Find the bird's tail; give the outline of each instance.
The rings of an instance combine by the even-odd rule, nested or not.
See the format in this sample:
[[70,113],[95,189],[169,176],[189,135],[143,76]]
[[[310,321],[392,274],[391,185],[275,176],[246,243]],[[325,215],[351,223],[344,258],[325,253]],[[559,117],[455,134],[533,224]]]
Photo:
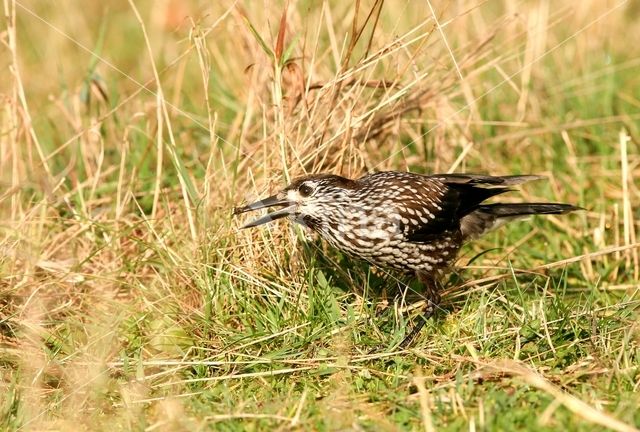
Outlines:
[[553,203],[522,203],[506,204],[502,204],[496,204],[480,205],[474,210],[463,217],[461,221],[461,230],[464,238],[475,238],[512,220],[525,217],[530,215],[561,214],[583,209],[569,204]]

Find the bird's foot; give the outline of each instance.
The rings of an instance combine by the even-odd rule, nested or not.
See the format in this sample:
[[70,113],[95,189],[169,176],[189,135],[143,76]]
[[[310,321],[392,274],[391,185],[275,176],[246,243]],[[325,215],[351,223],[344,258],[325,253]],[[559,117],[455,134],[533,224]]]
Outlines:
[[413,326],[409,332],[402,341],[399,346],[399,347],[403,349],[407,349],[414,341],[426,323],[434,314],[437,307],[437,304],[429,300],[425,304],[423,313],[418,317],[419,321],[415,324]]

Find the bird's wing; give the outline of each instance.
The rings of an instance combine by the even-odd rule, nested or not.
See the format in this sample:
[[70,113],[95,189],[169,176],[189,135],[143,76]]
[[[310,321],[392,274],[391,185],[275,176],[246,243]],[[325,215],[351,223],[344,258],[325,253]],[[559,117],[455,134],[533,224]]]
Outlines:
[[415,207],[402,210],[403,221],[409,221],[405,226],[408,241],[419,243],[429,243],[445,232],[460,229],[461,218],[478,208],[481,203],[491,197],[510,191],[510,186],[542,178],[534,175],[496,177],[492,176],[468,174],[445,174],[424,177],[415,182],[415,187],[419,195],[431,197],[422,208],[422,212],[427,214],[428,219],[411,217],[411,213],[418,211]]
[[394,231],[402,233],[406,240],[413,242],[427,242],[432,241],[434,237],[455,225],[455,218],[458,208],[458,192],[436,178],[417,174],[400,172],[377,172],[365,176],[358,180],[360,186],[359,191],[362,195],[361,204],[371,212],[377,220],[386,221],[382,228],[387,230],[393,227]]
[[462,217],[474,210],[485,200],[493,196],[509,191],[511,186],[542,178],[534,175],[514,176],[492,176],[469,174],[438,174],[427,176],[410,173],[388,172],[381,172],[368,175],[358,180],[369,191],[367,203],[371,208],[378,208],[380,212],[393,211],[398,219],[399,228],[409,242],[428,243],[438,239],[443,233],[459,229]]
[[[409,242],[422,243],[428,243],[434,241],[445,232],[457,229],[459,225],[459,220],[457,216],[460,206],[460,193],[454,189],[440,182],[434,181],[427,187],[423,188],[416,203],[405,206],[399,205],[398,210],[406,237]],[[438,191],[434,195],[433,191]]]
[[520,175],[498,176],[493,176],[477,174],[457,174],[436,174],[428,177],[436,178],[449,185],[465,185],[474,186],[480,188],[505,187],[517,185],[536,180],[544,179],[544,176],[536,175]]

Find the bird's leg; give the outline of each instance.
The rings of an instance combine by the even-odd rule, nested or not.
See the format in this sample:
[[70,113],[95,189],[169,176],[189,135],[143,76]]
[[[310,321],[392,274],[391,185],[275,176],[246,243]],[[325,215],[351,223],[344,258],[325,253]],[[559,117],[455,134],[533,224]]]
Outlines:
[[440,283],[435,275],[431,275],[423,272],[417,272],[418,279],[423,284],[424,288],[423,298],[425,298],[426,302],[423,308],[423,312],[418,323],[414,325],[414,326],[409,333],[400,344],[400,348],[407,348],[413,341],[425,324],[427,320],[433,316],[441,300],[440,291]]
[[436,312],[441,300],[440,292],[442,287],[437,274],[429,274],[422,272],[417,272],[418,279],[424,285],[424,297],[427,302],[424,312],[424,319],[428,319]]

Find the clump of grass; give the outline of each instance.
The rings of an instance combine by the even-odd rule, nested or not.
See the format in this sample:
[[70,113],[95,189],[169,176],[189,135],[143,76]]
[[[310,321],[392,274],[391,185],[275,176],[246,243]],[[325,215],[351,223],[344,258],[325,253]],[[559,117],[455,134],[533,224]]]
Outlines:
[[[238,429],[276,427],[298,429],[372,428],[590,430],[595,426],[627,431],[640,424],[638,413],[638,208],[638,51],[633,42],[640,33],[632,4],[577,4],[492,2],[472,6],[450,2],[285,3],[257,9],[226,2],[203,6],[180,0],[99,5],[5,3],[4,60],[12,73],[3,83],[0,146],[2,235],[0,241],[1,424],[3,429]],[[264,194],[305,172],[329,172],[350,176],[381,169],[547,174],[549,181],[532,185],[512,199],[570,202],[588,208],[582,215],[516,223],[467,247],[448,286],[443,313],[429,323],[411,350],[395,350],[405,331],[408,305],[394,303],[395,295],[411,283],[395,274],[355,262],[285,223],[239,233],[230,208]]]

